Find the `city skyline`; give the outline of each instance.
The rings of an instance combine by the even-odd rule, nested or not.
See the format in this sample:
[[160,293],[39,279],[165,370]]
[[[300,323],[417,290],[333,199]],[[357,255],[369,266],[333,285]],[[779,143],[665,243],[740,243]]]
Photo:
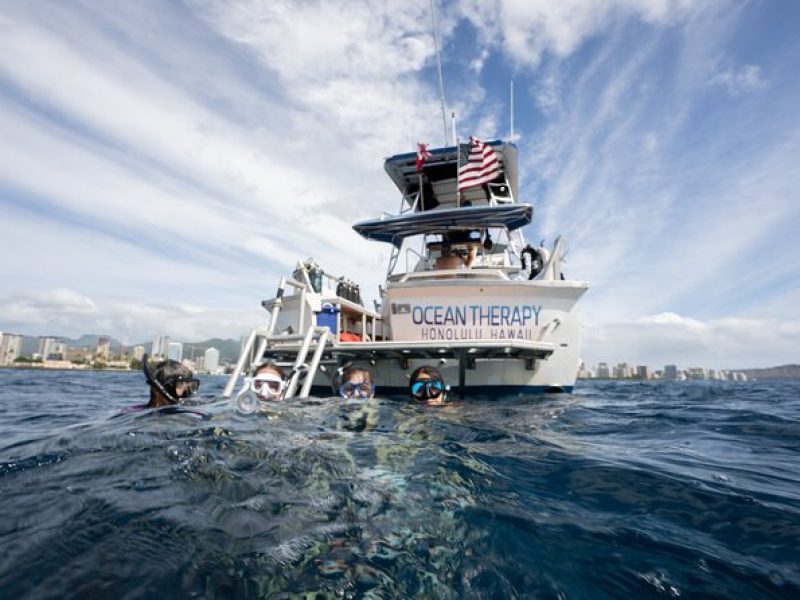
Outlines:
[[[599,361],[594,368],[587,368],[583,359],[578,368],[578,378],[633,378],[650,379],[654,373],[657,378],[677,379],[682,378],[707,378],[716,379],[713,373],[732,373],[757,368],[747,365],[727,369],[697,364],[682,366],[670,363],[663,365],[665,369],[658,369],[661,365],[621,362],[614,365],[608,361]],[[128,346],[122,345],[120,354],[140,361],[145,351],[145,344],[150,344],[149,357],[154,358],[169,358],[180,362],[185,360],[206,367],[209,359],[209,351],[212,351],[212,369],[220,366],[220,351],[213,347],[202,349],[201,345],[213,339],[236,343],[235,339],[210,338],[196,342],[173,341],[169,336],[155,335],[149,342]],[[21,345],[23,337],[39,338],[40,357],[44,358],[41,349],[56,345],[67,350],[85,349],[85,347],[65,346],[64,337],[56,336],[33,336],[0,331],[0,366],[8,366],[20,355],[18,349]],[[706,375],[693,377],[680,377],[673,375],[662,375],[658,373],[669,371],[669,367],[685,373],[694,371],[696,376],[700,371]],[[98,341],[96,354],[100,354],[100,341],[104,340],[104,356],[108,361],[110,336],[98,336]],[[631,373],[616,374],[615,370],[622,367],[632,369]],[[182,354],[185,347],[190,349],[191,357],[186,357]],[[598,373],[600,365],[606,365],[607,373]],[[17,348],[16,353],[9,353],[9,347]],[[643,368],[647,370],[646,375],[636,371]],[[770,365],[771,368],[787,365]]]
[[649,365],[630,365],[626,362],[619,363],[615,366],[605,362],[600,362],[592,369],[587,368],[583,362],[579,365],[578,374],[578,379],[627,379],[648,380],[652,379],[675,380],[712,380],[747,381],[749,377],[742,370],[732,369],[717,369],[700,366],[692,366],[681,368],[674,364],[665,364],[662,369],[651,369]]
[[[259,301],[274,294],[278,279],[311,254],[325,269],[358,282],[368,304],[378,294],[390,248],[362,240],[349,226],[356,221],[396,210],[400,197],[381,167],[384,156],[414,151],[417,143],[444,144],[429,2],[361,3],[344,12],[333,3],[300,4],[291,9],[256,0],[173,3],[153,1],[87,5],[46,0],[4,3],[0,9],[0,191],[0,235],[9,258],[0,264],[0,330],[75,336],[84,331],[103,331],[130,345],[160,331],[174,339],[235,338],[266,320]],[[800,3],[613,0],[598,3],[518,2],[502,1],[482,3],[436,2],[447,112],[455,111],[460,139],[509,137],[509,81],[515,88],[514,138],[519,149],[520,200],[534,204],[534,220],[523,232],[534,245],[563,233],[569,244],[567,275],[591,283],[581,303],[585,360],[710,363],[726,368],[796,363],[800,344],[800,266],[790,259],[800,248],[800,173],[794,165],[800,152],[800,79],[794,76],[800,66]]]
[[[97,336],[97,343],[93,345],[68,345],[64,338],[57,336],[32,336],[0,331],[0,366],[11,366],[33,362],[38,362],[57,368],[67,368],[70,364],[77,365],[125,367],[130,365],[131,360],[141,362],[147,352],[144,344],[131,346],[119,345],[117,352],[111,352],[111,336]],[[149,358],[169,359],[181,362],[199,371],[213,373],[222,372],[223,366],[220,362],[220,351],[212,346],[197,351],[201,343],[187,343],[171,341],[165,336],[155,336],[150,348]],[[25,354],[22,350],[24,337],[38,340],[38,352]],[[183,356],[184,347],[189,348],[190,356]],[[162,340],[162,347],[156,347],[156,340]]]

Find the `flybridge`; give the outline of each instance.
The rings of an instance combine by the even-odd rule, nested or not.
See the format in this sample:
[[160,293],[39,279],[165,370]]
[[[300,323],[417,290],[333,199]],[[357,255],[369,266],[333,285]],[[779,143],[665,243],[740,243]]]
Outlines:
[[[385,170],[409,203],[422,191],[422,201],[415,210],[429,210],[437,208],[450,208],[458,206],[485,204],[489,202],[485,189],[478,187],[462,191],[457,202],[457,190],[458,164],[464,162],[464,157],[459,158],[458,153],[459,147],[463,155],[466,144],[458,147],[454,146],[429,150],[431,155],[422,165],[421,172],[417,172],[417,156],[415,152],[396,155],[386,159],[384,166]],[[500,162],[501,174],[495,183],[489,184],[493,194],[499,201],[513,202],[517,195],[518,182],[517,161],[517,149],[514,144],[498,140],[484,143],[494,150]]]

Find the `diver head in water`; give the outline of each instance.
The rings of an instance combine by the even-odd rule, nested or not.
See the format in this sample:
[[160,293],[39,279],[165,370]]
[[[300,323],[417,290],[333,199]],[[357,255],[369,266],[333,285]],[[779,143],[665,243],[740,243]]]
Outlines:
[[173,405],[197,392],[200,384],[199,380],[194,377],[192,371],[177,361],[171,360],[164,360],[159,362],[151,369],[148,363],[146,354],[143,358],[143,370],[150,388],[150,398],[147,408],[156,408]]
[[446,397],[446,390],[444,380],[440,372],[436,367],[425,365],[416,369],[412,374],[410,378],[409,389],[412,399],[418,401],[431,405],[439,405],[444,404]]
[[356,398],[365,399],[373,398],[375,394],[375,387],[372,375],[369,370],[360,367],[348,366],[342,370],[341,384],[338,389],[340,397],[344,399]]
[[287,378],[283,369],[275,363],[269,362],[265,362],[256,367],[253,373],[251,385],[259,401],[276,401],[282,399],[287,386]]

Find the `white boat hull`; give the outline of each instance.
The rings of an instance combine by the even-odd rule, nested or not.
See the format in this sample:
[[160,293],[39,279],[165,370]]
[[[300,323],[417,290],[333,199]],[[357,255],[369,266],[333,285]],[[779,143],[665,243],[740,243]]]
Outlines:
[[[552,391],[571,391],[575,383],[580,357],[580,333],[577,302],[587,288],[586,283],[570,281],[500,281],[496,280],[432,281],[390,284],[384,298],[384,316],[393,347],[412,349],[407,359],[387,359],[387,352],[370,355],[354,351],[352,364],[371,369],[378,387],[378,396],[406,396],[410,374],[419,366],[430,365],[438,367],[454,392],[467,397],[512,397]],[[502,344],[539,345],[550,349],[535,357],[506,357]],[[330,375],[317,373],[312,390],[316,394],[331,393]],[[456,345],[467,349],[464,354],[443,356]],[[362,344],[339,344],[339,350],[358,349]],[[421,348],[428,348],[427,357],[418,358]],[[465,360],[466,364],[462,369],[458,356]]]

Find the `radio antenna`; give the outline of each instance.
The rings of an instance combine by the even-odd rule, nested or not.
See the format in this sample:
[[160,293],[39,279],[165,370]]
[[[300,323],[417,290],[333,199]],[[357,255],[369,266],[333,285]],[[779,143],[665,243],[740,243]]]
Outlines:
[[512,143],[514,140],[514,82],[512,78],[510,81],[510,136]]
[[445,146],[449,145],[447,122],[446,121],[446,109],[441,61],[438,42],[434,4],[434,0],[430,0],[430,10],[432,26],[432,33],[435,49],[437,61],[439,89],[445,142]]

